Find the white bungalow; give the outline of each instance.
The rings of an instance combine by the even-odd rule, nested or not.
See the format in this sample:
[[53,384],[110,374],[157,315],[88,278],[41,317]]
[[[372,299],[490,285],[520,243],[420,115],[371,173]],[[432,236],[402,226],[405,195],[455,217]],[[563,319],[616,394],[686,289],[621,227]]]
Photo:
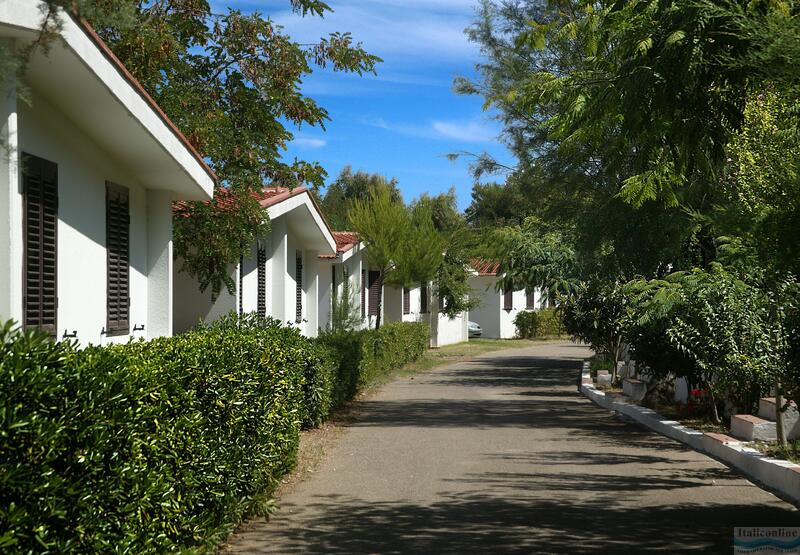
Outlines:
[[175,272],[174,331],[178,333],[189,330],[200,321],[210,322],[231,311],[242,313],[253,312],[272,317],[297,328],[306,336],[315,337],[328,314],[320,315],[321,275],[330,275],[322,272],[329,265],[318,256],[336,254],[336,244],[329,227],[312,196],[305,187],[288,188],[275,187],[263,189],[259,198],[271,221],[271,233],[252,246],[250,255],[230,270],[237,285],[234,296],[224,290],[212,304],[210,291],[200,292],[197,282],[184,272]]
[[435,348],[457,343],[468,341],[468,330],[469,312],[462,312],[452,319],[443,313],[439,298],[434,294],[432,284],[428,283],[409,288],[402,288],[386,287],[384,291],[384,313],[387,322],[399,321],[410,322],[417,322],[424,321],[430,324],[430,347]]
[[491,338],[509,339],[515,337],[517,331],[513,321],[519,312],[527,310],[534,310],[548,307],[548,299],[538,290],[530,291],[505,289],[499,288],[499,281],[503,276],[500,263],[496,262],[475,262],[474,271],[469,281],[471,292],[471,298],[478,304],[470,312],[470,319],[480,325],[482,329],[482,337]]
[[[82,344],[126,341],[131,337],[150,338],[172,334],[172,201],[178,199],[210,199],[216,178],[201,157],[134,78],[88,25],[62,13],[61,40],[53,40],[46,54],[39,48],[30,60],[23,83],[0,82],[0,320],[14,319],[24,326],[44,328],[56,338],[75,338]],[[18,51],[37,38],[44,14],[35,0],[1,0],[0,5],[0,43]]]
[[347,281],[351,305],[360,319],[357,328],[364,329],[375,325],[377,314],[377,303],[380,286],[376,273],[369,271],[365,253],[365,247],[355,232],[333,232],[336,245],[336,254],[319,255],[320,262],[326,269],[321,272],[320,284],[320,324],[323,329],[330,327],[330,321],[333,298],[341,299],[345,288],[345,279]]

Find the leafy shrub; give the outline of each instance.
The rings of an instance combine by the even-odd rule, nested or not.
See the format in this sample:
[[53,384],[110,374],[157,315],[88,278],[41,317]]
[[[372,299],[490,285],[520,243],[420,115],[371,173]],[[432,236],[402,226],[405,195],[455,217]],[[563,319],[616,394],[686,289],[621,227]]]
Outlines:
[[429,341],[429,331],[426,323],[395,322],[387,324],[376,330],[365,330],[354,332],[335,332],[322,334],[318,341],[334,352],[334,357],[338,363],[334,380],[333,399],[333,408],[338,407],[354,397],[361,390],[400,366],[416,360],[424,353]]
[[564,327],[570,335],[589,344],[595,352],[607,355],[613,361],[613,373],[616,373],[616,362],[620,359],[623,348],[628,315],[628,307],[629,299],[619,281],[609,281],[594,280],[578,284],[571,293],[563,298],[561,308]]
[[0,394],[4,400],[0,416],[0,546],[4,552],[124,552],[147,553],[212,548],[249,512],[264,512],[267,496],[279,477],[294,466],[304,402],[304,376],[317,356],[299,334],[272,321],[229,318],[217,324],[175,337],[104,348],[94,346],[80,351],[65,343],[53,344],[42,332],[16,330],[9,322],[0,328]]
[[426,323],[394,322],[384,325],[376,330],[371,330],[363,335],[362,348],[362,358],[360,366],[359,386],[364,387],[374,382],[387,374],[394,369],[416,360],[424,353],[429,343],[429,329]]
[[520,311],[513,320],[517,330],[517,337],[522,338],[530,338],[559,335],[563,332],[560,315],[555,308],[551,308],[532,311]]
[[317,341],[330,351],[336,363],[334,373],[332,399],[332,408],[337,408],[355,397],[359,390],[360,367],[362,359],[362,345],[369,330],[346,332],[328,332],[321,334]]
[[769,305],[759,289],[741,280],[715,263],[708,271],[697,269],[687,272],[677,272],[663,279],[629,284],[628,289],[640,291],[635,307],[630,337],[633,351],[636,357],[647,364],[656,376],[663,379],[669,374],[686,378],[689,383],[707,391],[714,413],[724,400],[736,410],[751,411],[773,383],[776,368],[780,366],[769,322]]
[[317,427],[327,419],[333,407],[337,364],[331,350],[321,343],[311,340],[305,340],[307,344],[304,350],[306,354],[305,359],[304,386],[303,427],[308,428]]

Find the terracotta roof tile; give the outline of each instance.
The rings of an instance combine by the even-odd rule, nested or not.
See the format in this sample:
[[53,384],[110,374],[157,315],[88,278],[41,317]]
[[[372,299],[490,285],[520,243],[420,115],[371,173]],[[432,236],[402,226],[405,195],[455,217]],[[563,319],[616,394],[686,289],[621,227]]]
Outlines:
[[319,255],[319,258],[324,259],[335,259],[341,254],[347,252],[359,244],[360,238],[356,232],[342,231],[334,231],[333,236],[336,242],[337,250],[337,255]]
[[470,263],[479,276],[496,276],[500,274],[501,268],[501,262],[489,260],[474,260]]

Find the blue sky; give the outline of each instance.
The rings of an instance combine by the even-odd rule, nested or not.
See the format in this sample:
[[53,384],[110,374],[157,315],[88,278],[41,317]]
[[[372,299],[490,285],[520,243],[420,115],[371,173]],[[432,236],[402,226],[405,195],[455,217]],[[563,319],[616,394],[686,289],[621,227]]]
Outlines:
[[404,197],[408,201],[424,192],[435,194],[455,186],[461,210],[469,204],[472,181],[467,160],[449,161],[444,155],[454,151],[487,152],[508,163],[510,156],[497,139],[500,128],[482,109],[482,98],[458,96],[451,91],[455,75],[472,76],[479,54],[477,46],[468,42],[463,32],[473,19],[476,0],[328,0],[335,12],[323,18],[300,17],[291,13],[288,0],[218,0],[212,3],[216,12],[227,6],[247,12],[259,11],[281,24],[293,38],[304,43],[312,42],[333,31],[348,31],[370,51],[384,59],[376,76],[362,76],[318,71],[303,84],[303,90],[328,110],[332,119],[325,130],[306,127],[299,130],[286,156],[320,162],[328,172],[330,181],[348,164],[354,168],[398,178]]

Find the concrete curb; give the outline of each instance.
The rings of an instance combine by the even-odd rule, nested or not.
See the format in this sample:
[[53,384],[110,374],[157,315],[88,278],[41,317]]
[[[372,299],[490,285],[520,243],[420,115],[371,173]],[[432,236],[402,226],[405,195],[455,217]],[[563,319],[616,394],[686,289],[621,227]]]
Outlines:
[[687,445],[696,450],[708,454],[740,472],[787,501],[800,507],[800,465],[766,456],[751,447],[746,443],[722,434],[704,433],[685,426],[676,421],[669,420],[652,410],[626,401],[626,397],[619,395],[608,395],[591,384],[582,383],[579,391],[600,407],[622,414],[643,426]]

